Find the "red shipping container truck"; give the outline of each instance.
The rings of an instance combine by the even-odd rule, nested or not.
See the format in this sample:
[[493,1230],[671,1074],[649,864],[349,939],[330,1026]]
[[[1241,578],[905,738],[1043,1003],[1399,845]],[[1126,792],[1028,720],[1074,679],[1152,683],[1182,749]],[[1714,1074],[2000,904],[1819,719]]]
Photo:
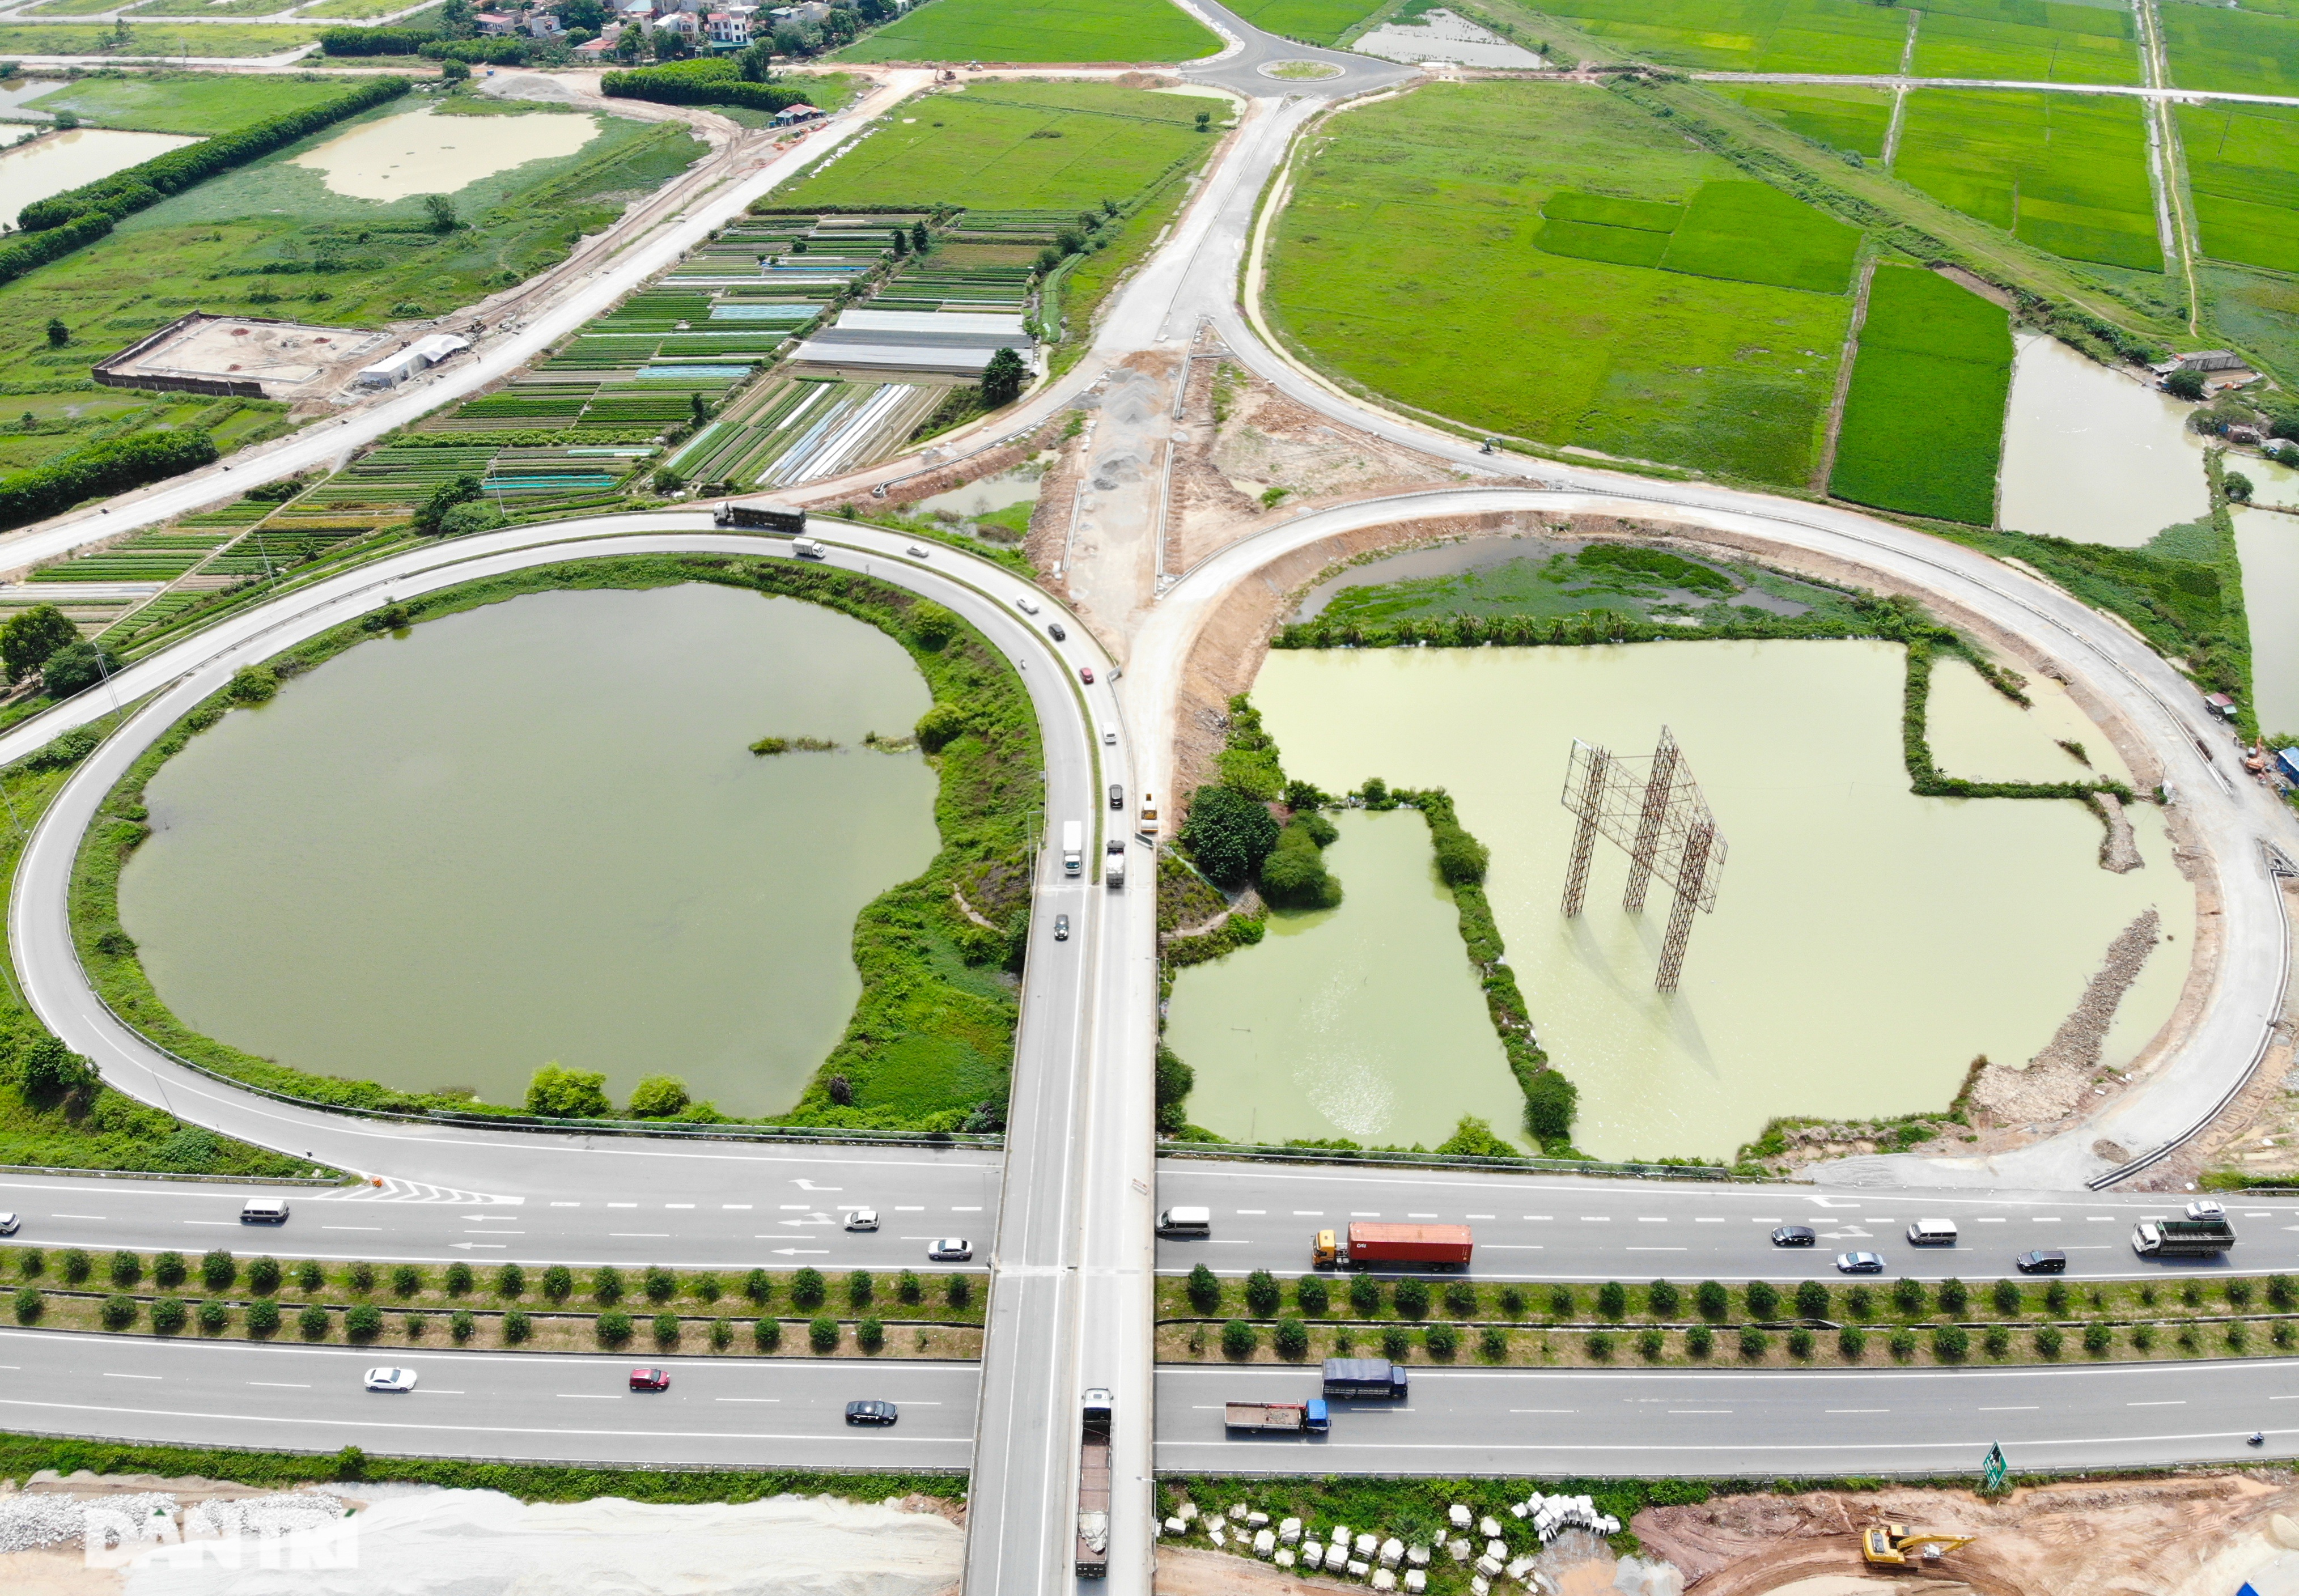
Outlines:
[[1473,1243],[1471,1228],[1465,1226],[1354,1223],[1348,1226],[1346,1243],[1338,1244],[1334,1231],[1317,1232],[1313,1245],[1313,1266],[1321,1268],[1354,1268],[1379,1265],[1420,1265],[1443,1268],[1466,1269],[1471,1260]]

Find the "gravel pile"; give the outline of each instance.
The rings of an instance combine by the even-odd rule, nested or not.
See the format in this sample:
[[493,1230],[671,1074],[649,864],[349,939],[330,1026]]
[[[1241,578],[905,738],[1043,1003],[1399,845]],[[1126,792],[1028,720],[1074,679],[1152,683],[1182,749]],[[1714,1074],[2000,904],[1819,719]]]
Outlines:
[[245,1536],[266,1538],[317,1529],[339,1520],[347,1509],[337,1498],[316,1492],[301,1492],[235,1500],[217,1500],[198,1505],[186,1516],[185,1531],[187,1536]]
[[104,1545],[153,1537],[148,1526],[164,1523],[171,1529],[178,1500],[170,1494],[141,1492],[83,1499],[64,1494],[34,1492],[0,1497],[0,1552],[12,1552],[45,1547],[83,1543],[88,1533],[90,1509],[97,1509]]

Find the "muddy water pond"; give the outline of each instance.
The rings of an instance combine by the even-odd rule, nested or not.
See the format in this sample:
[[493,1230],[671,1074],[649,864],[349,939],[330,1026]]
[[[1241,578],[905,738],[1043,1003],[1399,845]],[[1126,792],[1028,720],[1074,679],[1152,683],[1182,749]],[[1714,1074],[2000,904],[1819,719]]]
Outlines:
[[[2168,931],[2125,1000],[2105,1048],[2112,1064],[2134,1059],[2170,1013],[2188,963],[2195,904],[2152,807],[2134,810],[2144,869],[2121,877],[2098,869],[2099,823],[2074,802],[1919,799],[1909,793],[1898,746],[1903,652],[1880,642],[1669,643],[1600,648],[1274,652],[1254,694],[1291,775],[1340,792],[1378,775],[1393,786],[1444,786],[1493,856],[1488,890],[1543,1043],[1581,1090],[1577,1143],[1599,1156],[1728,1156],[1777,1114],[1855,1118],[1943,1109],[1976,1055],[2023,1064],[2075,1006],[2113,937],[2151,905]],[[1626,868],[1617,852],[1599,852],[1585,914],[1569,921],[1557,911],[1572,822],[1557,801],[1573,739],[1648,752],[1662,724],[1674,730],[1731,846],[1717,912],[1697,924],[1681,990],[1672,999],[1652,991],[1665,900],[1635,918],[1618,906]],[[1435,1027],[1466,974],[1456,933],[1444,923],[1441,958],[1386,998],[1414,1015],[1383,1020],[1432,1037],[1384,1068],[1393,1117],[1365,1116],[1357,1140],[1426,1141],[1513,1085],[1487,1039],[1441,1041]],[[1194,971],[1177,983],[1172,1012],[1198,1077],[1191,1118],[1231,1135],[1249,1130],[1224,1105],[1265,1097],[1294,1063],[1248,1052],[1246,1026],[1292,1026],[1328,980],[1346,980],[1351,956],[1264,963],[1254,1005],[1238,999],[1224,1027],[1190,1015]],[[1987,721],[1997,707],[1952,687],[1933,707],[1934,737],[1988,774],[2059,778],[2076,768],[2054,741],[2071,728],[2054,713],[2011,727]],[[1332,861],[1353,901],[1383,891],[1372,852],[1350,862],[1345,842]],[[1267,943],[1231,955],[1229,981],[1244,983]],[[1276,945],[1310,954],[1316,929]],[[1397,866],[1425,882],[1426,852]]]
[[13,227],[21,207],[101,179],[198,140],[176,135],[77,128],[47,135],[29,143],[0,153],[0,220]]
[[385,201],[430,193],[451,194],[475,181],[534,161],[573,155],[598,135],[597,119],[588,115],[552,112],[481,117],[443,116],[428,107],[363,123],[294,158],[292,164],[319,171],[330,191],[353,197]]
[[2122,547],[2137,547],[2167,527],[2199,519],[2210,510],[2203,438],[2184,425],[2192,407],[2087,358],[2048,336],[2020,332],[2004,441],[1998,524],[2013,530]]
[[[860,990],[850,951],[855,916],[872,897],[923,869],[935,852],[934,777],[917,754],[859,751],[867,732],[906,733],[931,698],[903,648],[875,628],[818,606],[703,584],[655,589],[538,594],[436,620],[353,648],[196,738],[148,783],[154,834],[122,874],[121,915],[162,996],[194,1028],[286,1065],[418,1090],[464,1085],[489,1102],[519,1103],[533,1069],[548,1060],[603,1072],[618,1103],[642,1075],[669,1072],[731,1114],[787,1109],[843,1029]],[[833,740],[849,752],[753,756],[748,744],[768,735]]]
[[1273,914],[1261,944],[1179,975],[1170,1005],[1166,1042],[1199,1069],[1199,1085],[1189,1101],[1192,1121],[1243,1141],[1342,1137],[1364,1143],[1439,1144],[1465,1113],[1485,1118],[1499,1135],[1521,1136],[1522,1098],[1490,1022],[1473,972],[1461,953],[1452,899],[1434,874],[1427,825],[1416,812],[1337,814],[1338,840],[1327,850],[1327,865],[1343,883],[1343,902],[1334,910]]
[[[2257,509],[2236,509],[2233,515],[2252,647],[2253,687],[2260,728],[2266,734],[2299,733],[2299,516]],[[2258,461],[2245,461],[2242,469],[2260,482],[2259,498],[2269,499],[2269,479]],[[2299,486],[2285,489],[2277,482],[2276,502],[2299,502]],[[2287,479],[2299,475],[2270,468]]]

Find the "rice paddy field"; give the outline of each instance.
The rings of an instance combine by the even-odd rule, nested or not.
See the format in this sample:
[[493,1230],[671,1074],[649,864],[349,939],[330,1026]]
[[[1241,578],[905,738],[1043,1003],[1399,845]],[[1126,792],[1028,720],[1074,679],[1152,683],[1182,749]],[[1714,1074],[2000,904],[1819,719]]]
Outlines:
[[[974,210],[1058,208],[1075,211],[1108,198],[1127,199],[1176,162],[1208,152],[1210,139],[1193,128],[1203,101],[1092,83],[1000,82],[914,101],[917,120],[892,121],[774,198],[777,204],[902,207],[953,204]],[[959,0],[933,0],[918,16]]]
[[1216,36],[1166,0],[932,0],[850,46],[838,58],[858,62],[1117,62],[1158,63],[1185,61],[1216,54],[1222,46]]
[[121,45],[112,24],[41,24],[26,21],[0,24],[0,58],[53,55],[165,60],[187,55],[215,58],[254,58],[284,53],[315,41],[322,24],[203,24],[170,26],[164,18],[140,24],[131,15],[128,43]]
[[1892,96],[1888,90],[1813,85],[1763,85],[1759,86],[1718,86],[1722,91],[1753,112],[1797,135],[1834,150],[1852,151],[1872,160],[1882,157],[1892,113]]
[[[1228,7],[1249,22],[1271,33],[1327,46],[1337,46],[1377,10],[1382,9],[1380,0],[1245,0]],[[1405,11],[1410,15],[1416,8],[1409,4]]]
[[1277,223],[1266,302],[1281,326],[1315,362],[1371,390],[1488,431],[1776,483],[1800,484],[1811,474],[1851,306],[1847,286],[1857,234],[1772,190],[1751,195],[1741,172],[1610,96],[1562,84],[1481,82],[1435,85],[1340,116],[1298,170],[1291,202]]
[[1896,175],[1958,211],[2012,231],[2022,240],[2062,257],[2135,270],[2160,272],[2163,266],[2149,174],[2143,109],[2135,98],[2037,92],[1928,89],[1912,93],[1892,169]]
[[[302,151],[359,124],[338,126],[125,219],[113,234],[0,287],[0,381],[85,384],[88,363],[193,310],[294,317],[338,325],[369,326],[440,313],[470,303],[557,261],[584,235],[602,229],[629,202],[681,171],[705,149],[682,127],[599,116],[596,134],[571,155],[527,162],[466,185],[452,196],[463,225],[445,236],[434,231],[419,196],[383,203],[335,193],[320,172],[293,164]],[[71,328],[71,344],[51,349],[45,328],[53,316]],[[367,120],[398,114],[404,100]]]
[[1662,63],[1716,70],[1866,74],[1891,73],[1899,67],[1909,26],[1908,12],[1852,0],[1543,0],[1538,8],[1631,55]]
[[2174,2],[2157,8],[2172,81],[2178,87],[2299,96],[2299,14],[2286,5],[2273,9],[2253,3],[2238,9]]
[[1874,274],[1830,486],[1835,496],[1871,506],[1981,526],[1993,524],[1996,480],[2013,348],[2005,311],[1935,273],[1913,267],[1881,264]]
[[288,113],[340,96],[346,91],[343,80],[313,74],[252,76],[212,73],[157,71],[87,77],[27,103],[36,111],[74,112],[85,124],[121,129],[198,135],[222,134],[270,116]]
[[2212,258],[2278,270],[2299,272],[2299,108],[2218,103],[2176,109],[2203,252]]
[[2136,24],[2129,11],[2119,5],[2072,4],[2061,0],[1925,0],[1913,63],[1915,76],[2136,85],[2143,80]]

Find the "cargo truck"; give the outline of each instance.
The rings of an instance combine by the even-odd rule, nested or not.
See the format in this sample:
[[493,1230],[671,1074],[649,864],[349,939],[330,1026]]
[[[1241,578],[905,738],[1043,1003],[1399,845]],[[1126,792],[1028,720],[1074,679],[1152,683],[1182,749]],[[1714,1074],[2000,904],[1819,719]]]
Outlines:
[[1432,1268],[1463,1269],[1472,1261],[1473,1238],[1470,1227],[1459,1226],[1351,1223],[1342,1242],[1331,1229],[1315,1233],[1312,1264],[1318,1268],[1357,1268],[1382,1265],[1425,1265]]
[[809,537],[800,536],[793,539],[793,553],[799,557],[819,560],[826,558],[826,548],[821,542]]
[[2136,1225],[2130,1241],[2136,1253],[2146,1257],[2215,1257],[2235,1243],[2237,1237],[2224,1218],[2202,1219],[2184,1218],[2148,1219]]
[[806,519],[804,511],[784,504],[771,503],[721,503],[713,518],[718,526],[760,529],[800,535],[805,531]]
[[1120,840],[1111,840],[1107,844],[1106,862],[1106,885],[1112,888],[1123,888],[1125,880],[1126,859],[1125,844]]
[[1401,1401],[1407,1397],[1408,1370],[1384,1359],[1327,1359],[1323,1365],[1323,1394],[1327,1401],[1354,1399],[1382,1399]]
[[1077,876],[1083,874],[1083,828],[1081,821],[1064,822],[1061,843],[1063,868],[1066,875]]
[[1224,1405],[1225,1428],[1234,1431],[1321,1434],[1330,1433],[1329,1409],[1323,1399],[1313,1399],[1305,1403],[1274,1403],[1231,1402]]
[[1108,1573],[1112,1482],[1111,1440],[1113,1399],[1108,1389],[1087,1389],[1083,1397],[1075,1573],[1079,1578],[1103,1578]]

